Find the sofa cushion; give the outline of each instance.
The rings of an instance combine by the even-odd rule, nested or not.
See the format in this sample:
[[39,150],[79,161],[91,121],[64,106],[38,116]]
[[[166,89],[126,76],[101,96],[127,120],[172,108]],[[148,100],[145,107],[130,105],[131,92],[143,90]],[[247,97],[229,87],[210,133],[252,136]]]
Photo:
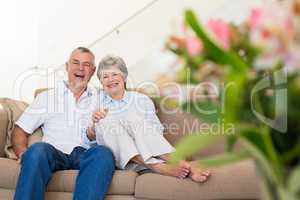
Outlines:
[[4,189],[0,188],[0,199],[3,200],[11,200],[13,199],[14,191],[9,189]]
[[[0,175],[0,188],[9,189],[14,189],[16,185],[17,180],[20,168],[20,166],[16,160],[9,159],[5,158],[0,158],[0,172],[2,172]],[[4,172],[6,173],[3,173]]]
[[[130,195],[134,194],[135,186],[135,181],[138,174],[134,172],[130,171],[120,170],[116,170],[115,174],[114,174],[113,178],[108,194],[121,195]],[[72,192],[74,188],[76,177],[78,173],[78,170],[64,170],[62,171],[58,171],[53,174],[51,179],[48,185],[48,191],[53,192]],[[11,189],[15,189],[17,180],[19,173],[20,169],[20,165],[17,161],[10,159],[4,158],[0,158],[0,171],[5,172],[0,174],[0,188]]]
[[155,174],[145,174],[138,177],[136,183],[135,198],[156,199],[174,199],[183,200],[181,199],[190,200],[213,199],[235,199],[259,199],[258,179],[255,173],[255,168],[252,161],[244,161],[234,164],[213,169],[212,170],[212,175],[206,183],[197,183],[187,179],[182,180],[172,177]]
[[[14,152],[12,148],[11,139],[11,135],[13,130],[15,126],[15,123],[24,111],[27,108],[28,104],[22,101],[19,101],[7,98],[0,98],[0,103],[5,110],[7,114],[8,122],[6,133],[7,133],[5,147],[4,149],[6,157],[9,158],[13,159],[17,159],[17,157]],[[28,137],[28,146],[29,146],[42,139],[42,132],[40,128]]]
[[[72,193],[66,192],[46,192],[45,195],[45,200],[72,200],[73,198],[73,197]],[[14,192],[14,190],[8,189],[4,189],[0,188],[0,199],[3,200],[13,200]],[[105,198],[105,200],[135,200],[134,196],[130,195],[107,195]]]
[[[116,170],[115,174],[114,174],[108,194],[129,195],[134,194],[135,186],[135,180],[138,174],[134,172],[130,171],[120,170]],[[48,191],[71,192],[73,191],[75,184],[76,177],[78,173],[78,170],[66,170],[62,171],[58,171],[54,173],[49,183],[48,187]]]

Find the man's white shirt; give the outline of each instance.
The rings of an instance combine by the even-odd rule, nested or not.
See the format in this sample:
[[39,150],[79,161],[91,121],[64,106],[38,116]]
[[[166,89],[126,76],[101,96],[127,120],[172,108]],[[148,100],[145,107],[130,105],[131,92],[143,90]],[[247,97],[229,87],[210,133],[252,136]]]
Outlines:
[[90,87],[86,89],[77,102],[72,92],[69,90],[65,81],[60,81],[55,89],[50,89],[39,94],[32,103],[25,111],[18,120],[16,124],[26,132],[32,134],[37,128],[42,127],[43,135],[42,141],[50,144],[61,151],[68,154],[77,146],[82,146],[86,148],[90,147],[91,143],[86,135],[86,129],[90,121],[91,114],[97,106],[97,99]]

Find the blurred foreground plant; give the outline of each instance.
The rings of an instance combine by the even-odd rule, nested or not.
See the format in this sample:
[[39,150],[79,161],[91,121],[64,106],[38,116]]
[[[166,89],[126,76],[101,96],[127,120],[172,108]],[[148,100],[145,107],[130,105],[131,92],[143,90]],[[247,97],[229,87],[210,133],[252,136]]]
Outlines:
[[[187,101],[181,105],[183,110],[190,112],[208,123],[213,124],[221,120],[225,127],[234,127],[234,133],[221,132],[217,133],[213,130],[190,135],[182,139],[177,146],[177,151],[172,155],[174,162],[188,157],[211,144],[218,142],[220,138],[227,138],[227,152],[223,154],[201,159],[198,164],[206,167],[225,164],[249,158],[255,159],[265,187],[265,198],[272,199],[300,199],[300,165],[299,161],[300,155],[300,103],[298,95],[300,95],[300,24],[299,1],[286,1],[284,6],[278,3],[267,4],[263,7],[253,8],[247,21],[239,25],[229,24],[220,19],[211,19],[205,26],[198,21],[192,10],[186,10],[185,15],[185,26],[183,36],[171,36],[167,42],[167,48],[176,54],[182,63],[182,67],[177,73],[176,82],[187,85],[196,85]],[[203,98],[203,95],[196,95],[202,83],[209,83],[202,94],[215,94],[215,98]],[[237,141],[241,141],[244,147],[238,151],[232,149]],[[210,84],[217,85],[218,90],[216,91]],[[207,110],[213,111],[208,114]]]

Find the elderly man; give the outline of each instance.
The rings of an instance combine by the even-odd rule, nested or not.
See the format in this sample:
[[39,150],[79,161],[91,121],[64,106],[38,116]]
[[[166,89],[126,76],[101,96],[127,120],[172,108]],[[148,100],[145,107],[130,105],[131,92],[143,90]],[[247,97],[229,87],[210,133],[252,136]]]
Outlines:
[[[66,64],[66,70],[68,74],[68,80],[61,83],[59,86],[39,94],[16,123],[16,127],[13,133],[12,138],[13,148],[17,156],[21,158],[21,169],[17,185],[14,199],[19,200],[39,200],[44,199],[44,194],[46,190],[47,184],[53,172],[60,170],[76,169],[80,172],[77,176],[73,199],[95,200],[104,199],[106,193],[109,187],[114,171],[115,167],[113,155],[109,149],[103,146],[97,145],[91,145],[85,133],[88,122],[88,118],[93,107],[94,98],[91,89],[87,87],[88,82],[95,71],[94,58],[93,53],[88,49],[83,47],[79,47],[71,53],[69,60]],[[43,135],[42,142],[37,143],[27,148],[27,136],[40,126],[43,131]]]

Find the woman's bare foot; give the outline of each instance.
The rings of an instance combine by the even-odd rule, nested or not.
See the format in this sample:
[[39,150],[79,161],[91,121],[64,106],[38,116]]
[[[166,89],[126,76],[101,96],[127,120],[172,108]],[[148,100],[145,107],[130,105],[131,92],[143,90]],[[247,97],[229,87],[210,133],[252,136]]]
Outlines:
[[187,177],[190,172],[190,168],[191,168],[189,163],[185,161],[180,161],[177,165],[173,165],[164,163],[151,164],[149,165],[154,171],[158,173],[175,177],[179,178],[183,178]]
[[198,167],[194,166],[191,166],[191,174],[190,172],[189,176],[192,180],[196,182],[200,182],[202,183],[208,180],[208,179],[211,174],[209,170],[203,170]]

